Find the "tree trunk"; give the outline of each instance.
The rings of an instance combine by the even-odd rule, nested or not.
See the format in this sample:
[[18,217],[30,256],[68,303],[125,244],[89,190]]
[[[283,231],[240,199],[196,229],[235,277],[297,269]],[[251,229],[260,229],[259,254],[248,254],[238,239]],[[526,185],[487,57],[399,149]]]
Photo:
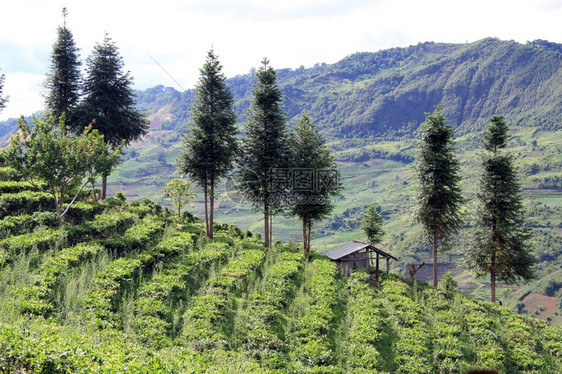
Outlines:
[[312,222],[310,218],[308,220],[307,238],[307,253],[309,253],[311,248],[311,230]]
[[495,256],[492,256],[491,260],[490,269],[490,299],[491,303],[496,301],[495,290],[496,283],[495,264]]
[[264,237],[265,247],[268,248],[270,247],[269,228],[269,208],[267,204],[264,204]]
[[208,197],[207,184],[205,179],[204,190],[204,204],[205,214],[205,218],[206,234],[208,238],[210,234],[209,229],[209,224],[208,205]]
[[105,200],[106,196],[107,184],[107,176],[108,175],[104,174],[102,176],[102,185],[101,196],[101,200]]
[[272,243],[272,239],[273,223],[273,214],[270,213],[269,216],[269,244],[271,247]]
[[437,236],[435,235],[433,239],[433,286],[437,288],[438,283],[437,254]]
[[214,225],[213,220],[214,214],[213,216],[214,208],[214,178],[211,178],[210,195],[210,207],[209,218],[209,234],[210,232],[209,238],[213,238]]
[[307,224],[305,219],[303,219],[303,249],[304,253],[307,253]]

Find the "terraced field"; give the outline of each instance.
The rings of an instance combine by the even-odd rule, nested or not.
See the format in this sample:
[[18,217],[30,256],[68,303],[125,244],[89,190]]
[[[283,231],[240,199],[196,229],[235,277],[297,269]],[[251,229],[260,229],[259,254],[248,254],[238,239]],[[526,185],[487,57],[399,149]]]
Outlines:
[[16,181],[4,184],[0,192],[0,373],[28,372],[163,372],[189,373],[194,372],[399,373],[461,373],[471,368],[494,368],[503,373],[553,373],[562,371],[562,331],[533,318],[518,316],[501,307],[391,275],[383,278],[382,285],[374,287],[370,273],[360,270],[347,277],[338,276],[334,263],[317,253],[307,256],[291,245],[279,244],[267,251],[258,238],[229,225],[220,225],[213,240],[204,237],[202,224],[196,220],[178,220],[152,202],[129,203],[113,197],[101,203],[83,202],[74,205],[62,226],[51,211],[49,198]]

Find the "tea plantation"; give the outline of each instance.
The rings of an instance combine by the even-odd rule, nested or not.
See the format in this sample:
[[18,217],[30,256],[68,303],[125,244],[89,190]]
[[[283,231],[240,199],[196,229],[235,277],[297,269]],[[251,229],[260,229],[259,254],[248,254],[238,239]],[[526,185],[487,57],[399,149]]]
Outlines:
[[494,369],[502,373],[562,373],[562,330],[533,318],[517,315],[498,305],[471,299],[455,291],[446,291],[393,275],[382,277],[382,286],[375,286],[368,271],[355,271],[350,277],[338,275],[334,262],[316,253],[306,257],[294,245],[278,243],[266,251],[259,238],[229,225],[219,225],[213,240],[205,238],[201,222],[186,213],[180,221],[151,201],[128,203],[122,198],[111,198],[101,202],[80,201],[71,208],[62,226],[52,211],[52,202],[45,194],[18,180],[14,173],[4,168],[0,185],[0,373],[34,372],[41,373],[93,372],[138,373],[258,372],[276,373],[462,373],[475,368]]

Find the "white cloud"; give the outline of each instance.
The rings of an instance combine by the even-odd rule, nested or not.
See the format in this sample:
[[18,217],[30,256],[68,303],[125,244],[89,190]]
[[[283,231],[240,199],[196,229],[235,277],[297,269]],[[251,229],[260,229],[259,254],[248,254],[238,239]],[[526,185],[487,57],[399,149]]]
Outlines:
[[84,59],[107,30],[116,43],[135,81],[136,88],[144,89],[159,84],[178,87],[147,54],[151,55],[185,88],[191,88],[196,81],[207,50],[213,47],[220,58],[227,76],[246,73],[267,55],[275,68],[310,66],[318,62],[333,63],[356,51],[372,51],[426,41],[469,42],[489,36],[523,42],[540,38],[561,43],[562,37],[559,21],[562,17],[561,1],[487,0],[456,1],[444,0],[267,0],[189,0],[131,1],[101,0],[90,2],[74,0],[59,1],[19,0],[3,6],[0,16],[0,72],[6,74],[4,93],[10,95],[10,100],[0,119],[12,117],[14,113],[29,113],[42,107],[42,99],[37,100],[39,87],[48,68],[50,47],[56,38],[56,28],[61,22],[61,8],[67,6],[69,13],[68,24]]

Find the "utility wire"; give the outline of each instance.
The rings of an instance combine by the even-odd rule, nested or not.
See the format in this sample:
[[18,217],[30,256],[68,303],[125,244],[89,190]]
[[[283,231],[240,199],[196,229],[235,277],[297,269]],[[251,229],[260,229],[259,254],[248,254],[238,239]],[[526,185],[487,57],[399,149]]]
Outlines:
[[180,87],[182,91],[186,91],[182,86],[167,70],[151,55],[145,49],[145,53],[161,68],[176,84]]

